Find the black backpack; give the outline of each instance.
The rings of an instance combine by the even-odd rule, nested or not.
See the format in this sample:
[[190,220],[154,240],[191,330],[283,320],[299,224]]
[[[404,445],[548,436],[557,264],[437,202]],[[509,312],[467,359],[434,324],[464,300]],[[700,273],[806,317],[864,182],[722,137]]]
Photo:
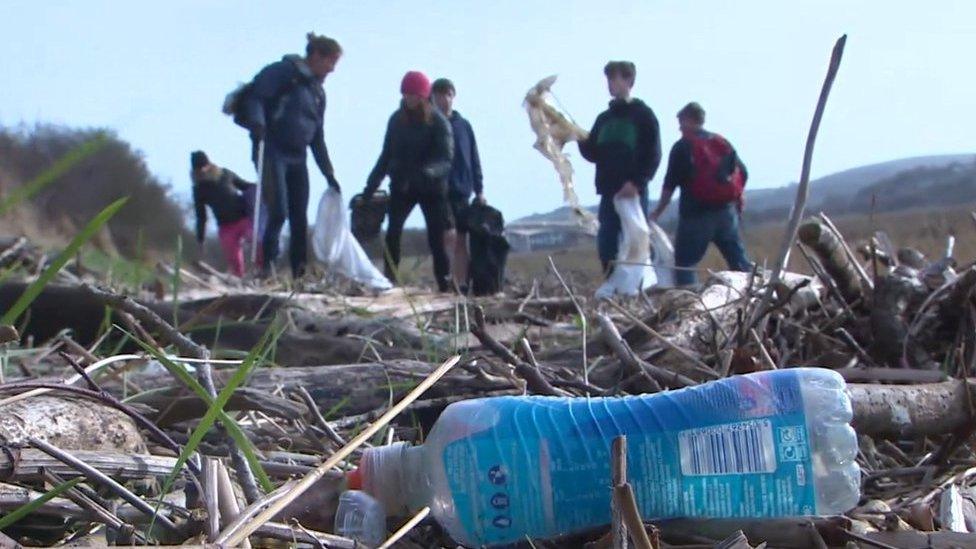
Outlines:
[[488,205],[476,203],[469,206],[467,214],[467,226],[469,233],[470,254],[469,279],[470,289],[475,296],[491,295],[500,292],[504,287],[505,268],[510,247],[504,235],[504,218],[500,211]]
[[[226,95],[222,107],[222,112],[227,115],[232,117],[235,124],[245,129],[250,130],[253,125],[253,121],[248,119],[247,115],[244,109],[245,101],[252,92],[254,84],[253,80],[249,82],[240,84]],[[301,78],[297,76],[292,79],[287,87],[283,89],[275,100],[276,101],[287,95],[297,88],[301,83]]]
[[251,125],[249,120],[246,119],[246,115],[243,108],[244,101],[253,89],[253,81],[247,83],[239,84],[236,88],[226,95],[222,108],[222,112],[227,115],[232,117],[234,123],[246,129],[250,129]]

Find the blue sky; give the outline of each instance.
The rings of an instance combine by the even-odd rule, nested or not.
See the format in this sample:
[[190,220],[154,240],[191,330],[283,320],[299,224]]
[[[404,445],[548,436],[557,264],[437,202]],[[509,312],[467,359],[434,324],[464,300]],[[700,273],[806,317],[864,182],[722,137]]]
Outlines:
[[[0,125],[41,122],[112,128],[144,153],[150,169],[188,201],[188,154],[201,147],[214,161],[250,176],[247,136],[219,111],[224,94],[285,53],[303,51],[305,33],[311,30],[337,38],[347,52],[327,83],[326,137],[345,194],[360,191],[379,151],[386,120],[398,102],[399,79],[412,68],[453,79],[458,87],[457,109],[472,121],[481,149],[487,197],[511,219],[560,206],[561,193],[554,170],[531,146],[533,140],[521,102],[527,88],[546,75],[560,74],[554,90],[569,113],[586,128],[607,103],[602,67],[608,59],[630,59],[638,65],[636,92],[659,114],[665,153],[677,136],[674,113],[689,100],[697,100],[708,110],[708,126],[732,140],[749,167],[753,187],[776,187],[797,179],[806,133],[832,45],[843,32],[849,35],[847,50],[821,130],[813,168],[814,177],[865,164],[916,155],[973,152],[975,72],[971,57],[976,37],[976,2],[966,1],[651,1],[555,2],[484,1],[234,2],[169,0],[165,2],[49,1],[0,0],[3,16],[0,20]],[[593,171],[571,147],[582,203],[594,203]],[[312,166],[311,214],[326,183]],[[651,188],[658,195],[664,165]]]

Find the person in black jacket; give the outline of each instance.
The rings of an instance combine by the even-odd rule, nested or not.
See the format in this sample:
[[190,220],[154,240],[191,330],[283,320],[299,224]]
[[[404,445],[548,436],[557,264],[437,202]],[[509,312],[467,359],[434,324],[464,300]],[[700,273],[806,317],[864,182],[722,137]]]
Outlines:
[[470,259],[468,237],[469,232],[468,219],[472,193],[478,205],[485,205],[482,170],[478,148],[473,129],[469,121],[453,108],[456,91],[454,84],[448,78],[440,78],[432,84],[433,102],[450,123],[454,141],[454,156],[448,180],[449,186],[448,197],[456,227],[457,236],[453,250],[447,250],[453,256],[451,265],[455,283],[462,294],[466,294],[468,289],[468,276]]
[[326,96],[323,87],[326,76],[333,71],[343,51],[335,40],[309,33],[305,57],[289,55],[261,70],[254,79],[250,91],[243,100],[247,123],[255,142],[263,140],[265,144],[262,198],[268,206],[268,216],[263,238],[264,265],[261,274],[268,275],[279,253],[279,235],[287,216],[290,230],[290,263],[293,277],[298,278],[303,274],[307,255],[307,209],[309,197],[309,179],[306,164],[306,149],[311,148],[315,161],[330,187],[340,189],[324,139],[324,119]]
[[193,196],[196,215],[196,240],[202,245],[205,238],[208,206],[217,220],[219,240],[230,272],[239,278],[244,276],[244,256],[242,244],[244,240],[251,241],[253,227],[251,215],[248,210],[246,194],[255,190],[255,184],[245,181],[228,169],[220,167],[210,162],[204,151],[196,151],[191,154],[191,178],[193,182]]
[[635,64],[627,61],[615,61],[607,64],[604,70],[612,100],[608,109],[598,116],[588,138],[578,142],[581,155],[587,160],[596,164],[595,180],[597,193],[601,196],[598,215],[600,226],[597,237],[598,251],[605,274],[609,274],[612,262],[616,260],[621,232],[621,222],[613,203],[614,196],[630,197],[639,196],[645,215],[649,207],[647,189],[660,164],[661,152],[659,123],[653,111],[642,100],[630,96],[636,74]]
[[369,200],[387,175],[390,179],[389,219],[386,236],[385,266],[386,276],[391,280],[399,282],[400,241],[404,224],[414,206],[419,205],[426,221],[428,241],[433,260],[434,273],[438,290],[444,292],[450,290],[450,266],[447,250],[453,248],[456,237],[453,217],[448,201],[448,179],[453,157],[453,140],[449,123],[430,103],[431,83],[422,72],[413,71],[406,73],[401,83],[402,100],[400,107],[389,119],[381,153],[374,168],[369,175],[362,198]]

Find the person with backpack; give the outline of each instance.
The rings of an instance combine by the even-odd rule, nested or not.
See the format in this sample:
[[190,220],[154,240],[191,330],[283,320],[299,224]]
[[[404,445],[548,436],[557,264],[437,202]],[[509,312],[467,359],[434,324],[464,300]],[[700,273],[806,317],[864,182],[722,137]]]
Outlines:
[[477,204],[485,205],[482,170],[479,153],[472,126],[452,105],[457,92],[452,81],[446,78],[441,78],[434,81],[432,88],[434,104],[450,123],[454,141],[454,157],[448,180],[448,200],[455,220],[457,236],[454,249],[447,252],[453,255],[451,265],[455,283],[462,294],[467,294],[470,256],[469,251],[467,219],[473,193]]
[[694,268],[704,256],[710,243],[715,243],[731,270],[748,271],[752,269],[739,229],[739,218],[744,208],[743,192],[748,176],[746,168],[729,142],[722,135],[704,130],[705,111],[698,103],[692,102],[681,109],[677,116],[682,136],[671,149],[667,171],[659,202],[650,218],[656,221],[668,207],[675,189],[680,188],[679,216],[674,255],[676,271],[675,280],[678,285],[694,285],[697,279]]
[[196,216],[196,235],[198,243],[202,245],[205,239],[208,206],[217,220],[219,241],[230,272],[240,278],[245,274],[244,254],[242,245],[244,241],[250,241],[253,228],[251,214],[248,205],[248,194],[255,191],[256,184],[244,180],[228,169],[220,167],[212,163],[203,151],[191,152],[191,179],[193,183],[193,197]]
[[400,88],[402,99],[399,107],[389,118],[380,156],[368,177],[361,199],[369,201],[385,177],[390,177],[389,217],[385,241],[385,273],[388,279],[399,283],[400,242],[405,221],[415,206],[419,205],[424,215],[436,284],[439,291],[446,292],[450,290],[450,265],[447,250],[453,249],[456,236],[453,217],[448,200],[448,180],[453,158],[453,138],[449,122],[429,101],[432,86],[426,75],[418,71],[409,71],[403,77]]
[[609,108],[598,116],[587,139],[578,141],[580,153],[587,160],[596,164],[595,180],[597,194],[601,196],[598,213],[599,227],[597,238],[598,253],[605,275],[609,276],[613,262],[617,257],[622,228],[621,221],[614,204],[614,197],[639,197],[642,210],[646,213],[649,207],[647,189],[659,166],[661,158],[660,134],[658,121],[652,109],[639,99],[632,97],[631,93],[635,82],[636,70],[634,63],[627,61],[611,61],[604,68],[611,100]]
[[267,276],[279,253],[279,235],[287,217],[290,231],[290,264],[292,276],[297,279],[303,275],[307,258],[307,209],[309,197],[309,179],[306,163],[306,150],[310,147],[316,163],[331,188],[340,189],[324,138],[324,115],[326,107],[326,97],[323,85],[327,75],[333,72],[342,54],[342,49],[335,39],[308,33],[305,56],[287,55],[262,69],[247,88],[241,91],[240,114],[235,114],[235,121],[248,128],[255,142],[264,142],[262,199],[268,207],[267,223],[263,236],[263,257],[262,276]]

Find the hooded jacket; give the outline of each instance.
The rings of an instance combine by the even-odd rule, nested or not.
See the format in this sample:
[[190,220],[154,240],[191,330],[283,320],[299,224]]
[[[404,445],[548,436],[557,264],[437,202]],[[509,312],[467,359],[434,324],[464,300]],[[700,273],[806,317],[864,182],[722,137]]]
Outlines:
[[462,116],[455,109],[449,119],[454,141],[454,156],[449,176],[449,189],[451,194],[465,199],[469,198],[472,193],[479,194],[483,193],[483,178],[479,152],[472,127],[469,121]]
[[626,181],[632,181],[640,190],[644,190],[657,171],[661,158],[661,149],[659,123],[653,111],[641,100],[635,98],[628,101],[616,99],[610,102],[609,108],[598,116],[587,140],[579,142],[580,153],[585,159],[596,164],[595,180],[597,193],[601,195],[612,195],[617,193]]
[[304,163],[307,147],[311,148],[317,165],[323,174],[331,183],[334,179],[334,171],[324,139],[324,117],[326,106],[326,95],[321,83],[311,71],[304,59],[297,55],[286,55],[279,61],[268,65],[255,76],[251,90],[244,100],[244,109],[253,130],[262,129],[270,149],[282,157]]

